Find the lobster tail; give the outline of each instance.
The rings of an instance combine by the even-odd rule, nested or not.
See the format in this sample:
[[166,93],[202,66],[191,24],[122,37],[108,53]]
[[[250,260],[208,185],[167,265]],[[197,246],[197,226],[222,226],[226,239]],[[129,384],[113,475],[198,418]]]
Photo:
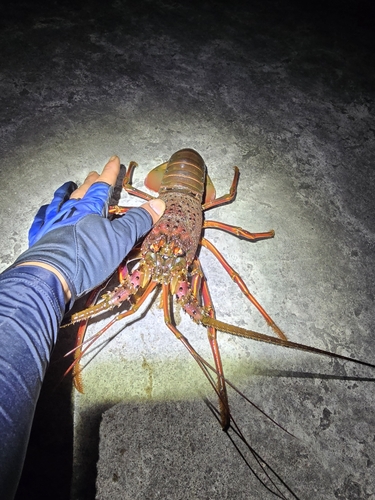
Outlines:
[[168,162],[159,190],[159,194],[165,193],[171,190],[185,193],[195,197],[201,202],[205,188],[206,168],[203,158],[194,149],[182,149],[173,154]]

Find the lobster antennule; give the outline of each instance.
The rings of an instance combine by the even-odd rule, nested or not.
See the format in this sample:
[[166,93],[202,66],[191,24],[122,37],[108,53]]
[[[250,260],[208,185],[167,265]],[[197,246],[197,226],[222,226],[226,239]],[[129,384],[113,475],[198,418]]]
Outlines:
[[[127,300],[136,293],[138,286],[133,284],[128,278],[124,284],[117,287],[111,292],[108,292],[102,295],[102,299],[99,303],[92,305],[87,308],[72,315],[70,322],[61,326],[65,327],[94,317],[104,312],[120,306],[123,302]],[[145,280],[141,274],[136,271],[134,274],[140,275],[142,279],[142,287],[145,283]]]
[[375,369],[375,364],[370,363],[328,351],[316,348],[303,344],[293,342],[264,334],[251,330],[246,329],[229,324],[207,316],[200,316],[199,321],[206,326],[211,326],[223,332],[237,336],[271,344],[316,354],[323,355],[348,361],[370,367]]

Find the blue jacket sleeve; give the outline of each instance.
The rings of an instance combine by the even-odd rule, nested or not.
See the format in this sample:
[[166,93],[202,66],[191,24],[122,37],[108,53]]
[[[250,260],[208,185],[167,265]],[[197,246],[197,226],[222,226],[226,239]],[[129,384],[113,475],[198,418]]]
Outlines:
[[35,266],[22,266],[7,271],[0,275],[0,499],[9,500],[14,497],[21,473],[36,405],[45,373],[65,309],[64,295],[60,281],[52,272]]

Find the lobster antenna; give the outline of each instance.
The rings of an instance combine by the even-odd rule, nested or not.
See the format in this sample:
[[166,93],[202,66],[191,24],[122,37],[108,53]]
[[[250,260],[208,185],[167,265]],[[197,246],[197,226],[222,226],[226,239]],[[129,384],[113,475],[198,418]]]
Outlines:
[[331,352],[306,345],[281,339],[254,331],[235,326],[210,317],[203,316],[200,320],[201,323],[206,326],[211,326],[223,332],[228,333],[233,335],[250,339],[271,344],[316,354],[328,356],[332,358],[336,358],[370,367],[375,369],[375,364],[373,364]]

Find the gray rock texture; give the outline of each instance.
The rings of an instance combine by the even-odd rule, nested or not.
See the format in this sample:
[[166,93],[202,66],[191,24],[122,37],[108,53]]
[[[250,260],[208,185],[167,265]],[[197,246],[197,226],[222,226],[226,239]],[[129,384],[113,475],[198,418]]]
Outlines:
[[[1,183],[0,264],[3,271],[27,246],[27,231],[39,206],[50,201],[54,190],[67,180],[82,181],[90,170],[100,170],[110,156],[117,153],[126,166],[132,159],[139,163],[133,181],[140,190],[147,172],[183,147],[195,148],[204,157],[219,197],[228,192],[235,164],[241,172],[236,201],[208,212],[207,217],[258,232],[275,229],[276,238],[252,243],[210,228],[206,233],[290,340],[375,363],[374,276],[375,234],[374,6],[368,0],[302,3],[265,0],[250,2],[146,0],[79,3],[62,0],[57,2],[14,2],[0,6],[0,177]],[[261,485],[239,455],[201,397],[217,402],[202,373],[165,325],[158,298],[152,297],[136,318],[114,325],[85,359],[83,374],[85,395],[75,393],[70,407],[71,380],[60,378],[65,370],[63,355],[71,346],[75,329],[62,330],[36,416],[18,499],[269,499],[276,498]],[[218,334],[227,378],[246,396],[295,436],[287,435],[232,390],[230,396],[233,415],[246,439],[295,494],[283,489],[286,498],[337,500],[375,500],[375,370],[344,362]],[[203,248],[200,255],[219,320],[271,334],[264,321],[213,256]],[[195,325],[178,308],[175,314],[178,327],[204,357],[210,358],[205,329]],[[93,323],[87,335],[97,332],[109,317]],[[138,205],[140,200],[124,194],[123,205]],[[245,448],[246,459],[254,466],[252,454]]]

